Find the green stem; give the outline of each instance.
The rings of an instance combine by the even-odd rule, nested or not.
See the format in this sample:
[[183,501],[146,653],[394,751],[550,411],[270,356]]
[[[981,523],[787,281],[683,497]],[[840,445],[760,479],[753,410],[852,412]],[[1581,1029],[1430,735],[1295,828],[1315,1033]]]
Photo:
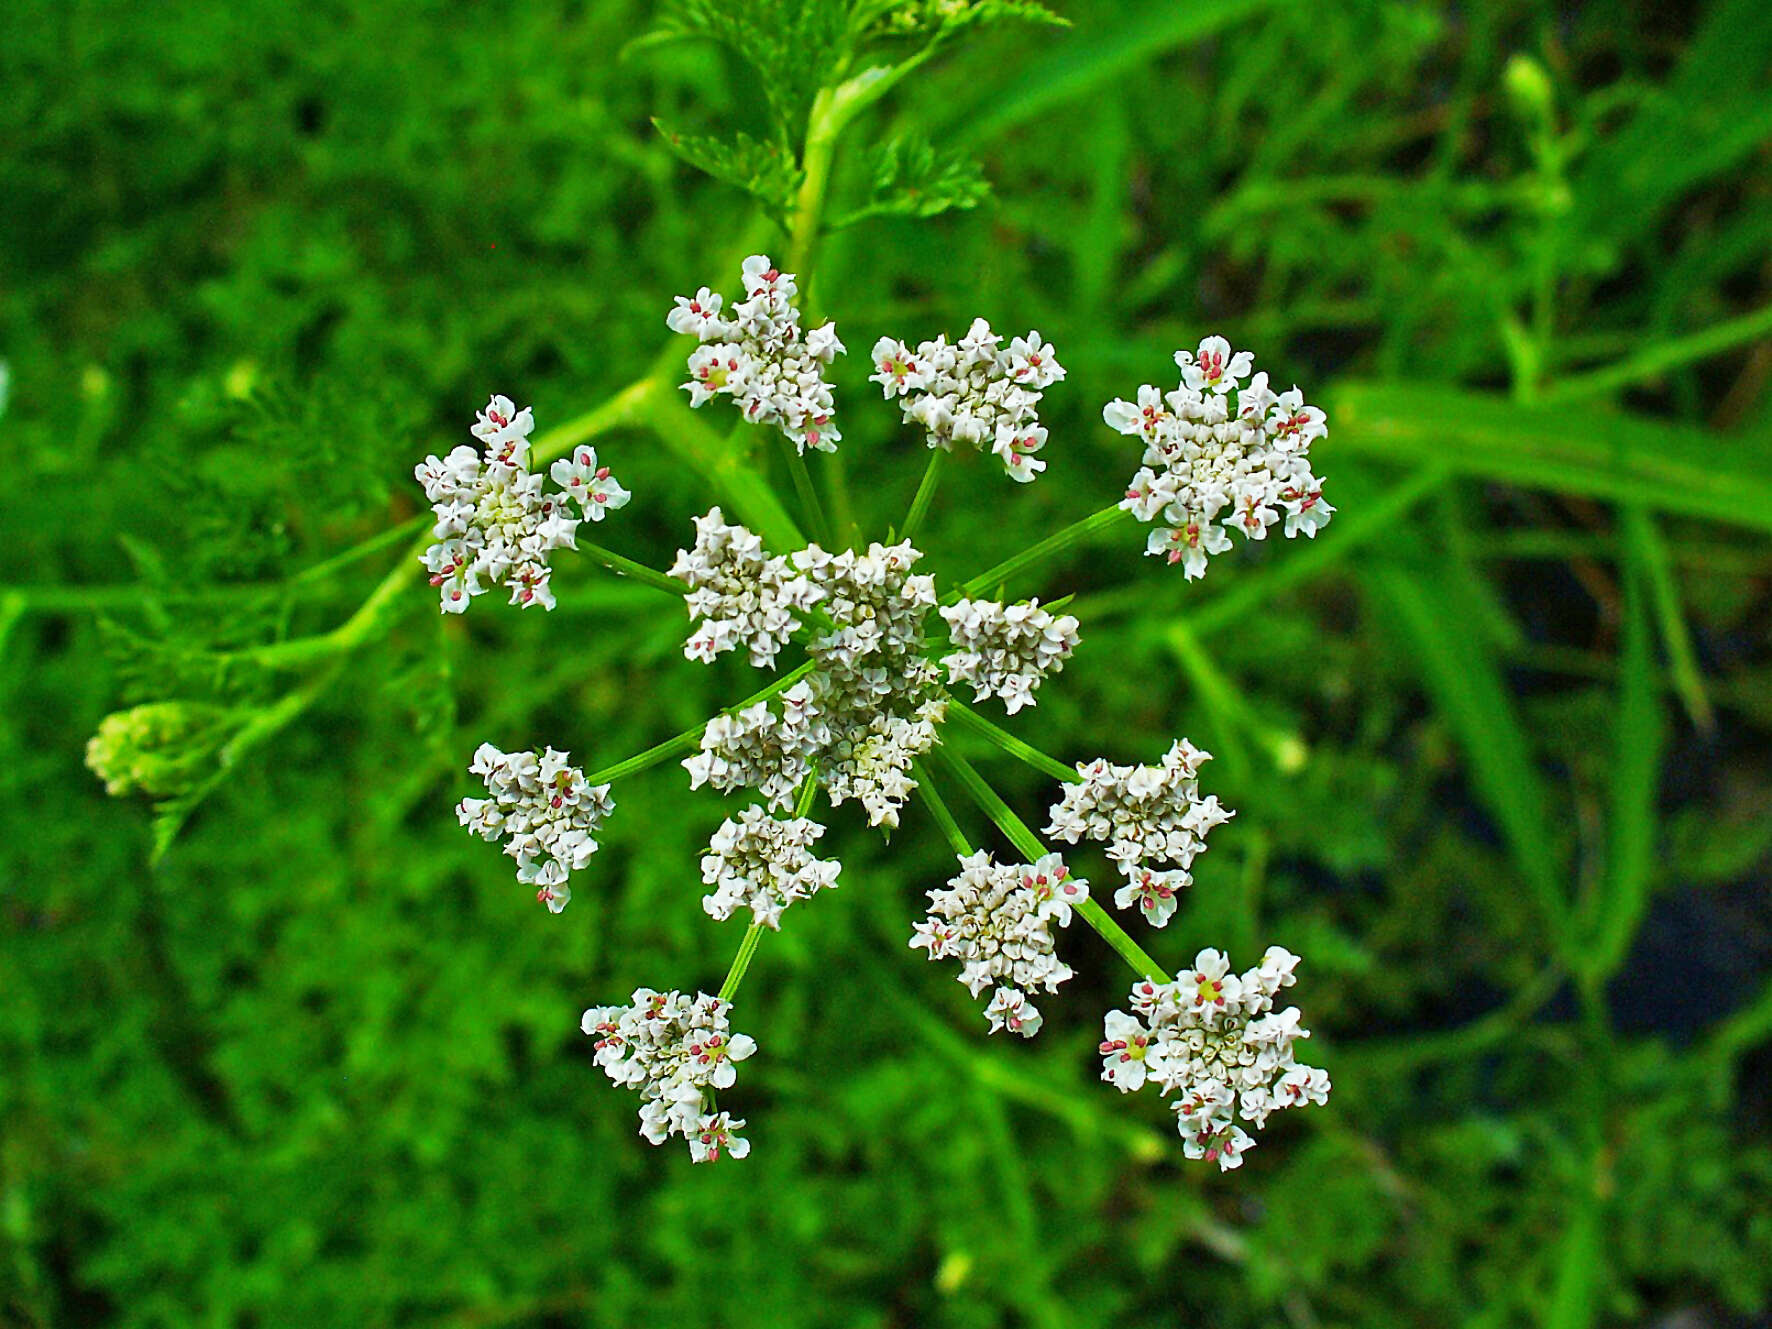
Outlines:
[[908,540],[912,538],[928,513],[949,452],[944,448],[936,447],[931,450],[931,455],[916,492],[909,512],[899,533],[900,540]]
[[[749,925],[718,994],[719,1000],[730,1003],[735,997],[759,945],[767,923],[757,919]],[[810,811],[818,789],[817,768],[815,762],[803,780],[797,794],[794,811],[795,817],[805,817]]]
[[924,764],[920,761],[913,761],[913,775],[917,783],[917,791],[955,853],[962,858],[970,856],[975,850],[966,837],[944,801],[934,787],[931,776]]
[[577,551],[621,576],[628,577],[647,586],[681,597],[688,594],[689,587],[670,576],[597,544],[581,540],[576,545]]
[[747,929],[718,994],[719,1000],[730,1003],[734,998],[753,958],[767,925],[762,921],[754,921]]
[[[1048,852],[1036,835],[1019,819],[996,792],[970,764],[945,744],[934,749],[935,757],[957,781],[976,805],[993,821],[1016,849],[1032,863]],[[1173,981],[1168,973],[1132,939],[1091,895],[1075,906],[1076,912],[1141,976],[1165,983]]]
[[[408,602],[403,597],[408,585],[418,579],[423,570],[422,559],[433,538],[427,522],[407,557],[397,564],[349,619],[328,633],[300,638],[238,653],[269,668],[293,668],[358,649],[381,636]],[[601,406],[542,434],[531,449],[531,467],[537,470],[552,460],[567,455],[579,444],[625,424],[633,423],[651,409],[656,399],[657,381],[645,377],[623,390]]]
[[827,87],[818,91],[809,114],[807,134],[801,160],[803,175],[789,227],[789,246],[785,270],[800,275],[805,273],[818,237],[824,203],[837,142],[846,118],[837,113],[837,90]]
[[804,517],[815,539],[827,545],[831,543],[831,527],[801,451],[798,446],[783,435],[782,440],[789,468]]
[[961,587],[944,597],[949,602],[987,592],[1014,575],[1049,559],[1105,530],[1132,519],[1132,514],[1116,505],[1099,511],[1058,531],[964,583]]
[[[694,727],[621,761],[587,775],[586,784],[597,785],[609,783],[649,768],[679,753],[691,750],[698,746],[709,721],[702,721]],[[808,661],[739,702],[723,709],[722,714],[731,714],[768,699],[792,686],[816,667],[814,662]]]
[[1743,344],[1772,334],[1772,304],[1756,311],[1681,338],[1672,339],[1651,346],[1615,365],[1562,379],[1539,393],[1541,403],[1562,403],[1603,395]]
[[948,701],[949,713],[973,731],[1043,774],[1067,783],[1078,783],[1082,778],[1073,767],[1055,759],[1002,728],[969,706],[950,695]]
[[286,585],[295,586],[325,579],[346,567],[379,552],[390,545],[412,537],[433,524],[434,516],[421,514],[366,539],[340,553],[300,571],[289,578]]

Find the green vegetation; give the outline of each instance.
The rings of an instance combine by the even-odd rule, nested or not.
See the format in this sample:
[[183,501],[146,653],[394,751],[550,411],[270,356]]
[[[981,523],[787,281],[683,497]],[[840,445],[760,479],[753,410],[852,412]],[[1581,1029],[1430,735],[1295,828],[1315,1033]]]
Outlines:
[[[11,465],[0,508],[0,1324],[164,1326],[1335,1326],[1759,1326],[1772,1295],[1772,506],[1772,7],[1758,0],[1633,4],[1076,0],[956,0],[553,0],[461,6],[16,0],[0,61],[0,437]],[[729,1105],[750,1119],[751,1158],[700,1169],[635,1137],[634,1105],[593,1067],[578,1012],[646,985],[717,988],[745,929],[706,917],[693,862],[722,813],[667,760],[632,775],[568,912],[550,918],[451,814],[477,741],[568,745],[587,769],[616,767],[761,686],[739,663],[686,664],[682,614],[620,565],[664,566],[714,500],[778,543],[824,520],[880,538],[915,504],[919,540],[942,576],[1074,598],[1083,644],[1017,724],[1022,763],[968,718],[929,763],[949,802],[911,806],[890,845],[842,808],[824,844],[844,878],[747,953],[741,1027],[760,1043]],[[1204,783],[1231,808],[1170,928],[1115,940],[1173,967],[1207,944],[1248,965],[1272,942],[1305,956],[1297,995],[1336,1090],[1327,1107],[1277,1117],[1237,1173],[1184,1162],[1168,1112],[1096,1081],[1101,1013],[1124,998],[1126,965],[1079,926],[1038,1040],[987,1039],[974,1001],[905,942],[956,841],[1004,847],[1054,799],[1053,759],[1153,760],[1181,733],[1217,754]],[[1138,555],[1142,532],[1108,515],[1031,565],[1019,553],[1113,500],[1137,449],[1100,423],[1101,403],[1172,375],[1170,353],[1217,331],[1330,412],[1314,458],[1339,515],[1317,540],[1237,547],[1196,584]],[[585,557],[556,559],[557,611],[439,617],[410,549],[427,524],[412,464],[455,443],[491,390],[533,405],[547,449],[593,437],[636,498]],[[842,452],[807,460],[826,514],[806,506],[777,445],[685,408],[664,311],[762,246],[815,276],[810,302],[841,329]],[[1048,475],[1010,493],[993,458],[957,452],[923,490],[927,451],[865,379],[872,338],[960,333],[973,315],[1052,338],[1071,372],[1045,399]]]

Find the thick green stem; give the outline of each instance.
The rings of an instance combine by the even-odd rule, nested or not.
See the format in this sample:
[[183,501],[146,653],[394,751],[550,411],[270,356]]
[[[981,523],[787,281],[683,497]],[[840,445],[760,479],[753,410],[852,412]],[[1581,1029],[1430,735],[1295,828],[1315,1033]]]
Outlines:
[[[1038,838],[1013,812],[996,792],[970,764],[945,744],[934,749],[935,759],[945,767],[972,800],[999,828],[1012,845],[1032,863],[1048,851]],[[1172,982],[1170,975],[1132,939],[1091,895],[1075,907],[1077,913],[1141,976],[1162,982]]]
[[936,447],[931,450],[931,455],[916,492],[909,512],[899,533],[899,539],[910,540],[919,528],[930,509],[948,454],[946,448]]
[[1039,750],[1013,734],[1003,729],[969,706],[950,695],[948,700],[949,714],[968,728],[1041,773],[1066,783],[1078,783],[1082,778],[1075,769]]
[[840,112],[839,89],[825,88],[819,91],[811,108],[801,163],[803,174],[789,226],[789,246],[785,270],[805,276],[820,231],[823,209],[837,142],[848,117]]
[[[647,769],[679,753],[690,751],[698,746],[709,721],[703,721],[692,728],[621,761],[586,775],[586,783],[594,785],[605,784]],[[792,686],[816,667],[814,662],[808,661],[739,702],[723,710],[722,714],[731,714],[774,696]]]
[[1016,574],[1042,563],[1106,530],[1132,519],[1131,513],[1115,505],[1101,510],[1060,530],[966,582],[943,598],[950,602],[989,591]]

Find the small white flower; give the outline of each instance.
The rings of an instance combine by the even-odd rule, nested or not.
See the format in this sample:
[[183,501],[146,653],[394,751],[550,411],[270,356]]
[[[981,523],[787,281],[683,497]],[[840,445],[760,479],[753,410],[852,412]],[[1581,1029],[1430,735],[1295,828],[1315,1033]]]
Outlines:
[[611,474],[608,467],[599,465],[596,451],[588,446],[579,446],[570,457],[557,460],[550,470],[550,477],[563,491],[576,500],[584,517],[598,523],[611,511],[621,508],[629,502],[631,495]]
[[[1074,845],[1086,837],[1108,845],[1108,854],[1126,874],[1128,885],[1115,894],[1115,905],[1124,908],[1136,902],[1154,925],[1163,926],[1174,909],[1174,894],[1192,884],[1189,870],[1212,828],[1231,818],[1214,795],[1200,796],[1197,773],[1210,756],[1182,739],[1173,744],[1159,765],[1119,766],[1102,759],[1077,765],[1078,782],[1066,785],[1060,802],[1052,807],[1046,833]],[[1147,872],[1151,863],[1173,863],[1174,872]]]
[[871,354],[876,371],[871,377],[888,400],[899,399],[904,419],[923,428],[929,446],[950,449],[958,442],[996,454],[1010,478],[1028,483],[1047,466],[1037,455],[1048,434],[1038,423],[1037,411],[1043,391],[1066,375],[1051,346],[1033,331],[1002,348],[1000,338],[983,318],[974,320],[966,337],[951,346],[944,336],[920,344],[914,351],[896,339],[882,337]]
[[993,1033],[1003,1027],[1031,1038],[1043,1022],[1038,1011],[1026,1002],[1026,992],[1040,987],[1051,993],[1072,976],[1072,970],[1056,958],[1052,927],[1069,925],[1073,906],[1088,897],[1087,883],[1071,876],[1058,854],[1045,855],[1037,864],[996,864],[988,853],[981,851],[959,859],[961,871],[942,889],[928,892],[931,903],[928,917],[914,926],[910,947],[928,950],[930,959],[956,959],[962,963],[958,979],[976,997],[987,987],[996,987],[986,1012]]
[[1260,1128],[1275,1110],[1325,1102],[1331,1087],[1326,1072],[1294,1061],[1294,1043],[1309,1036],[1295,1007],[1275,1012],[1273,996],[1290,981],[1296,957],[1272,947],[1260,966],[1236,976],[1220,951],[1202,949],[1191,968],[1166,985],[1146,980],[1134,986],[1129,1001],[1133,1013],[1112,1010],[1105,1016],[1101,1077],[1126,1093],[1153,1081],[1162,1095],[1170,1095],[1186,1157],[1217,1162],[1223,1171],[1240,1166],[1242,1154],[1256,1142],[1235,1120]]
[[677,297],[666,321],[673,332],[694,334],[702,344],[688,357],[688,381],[682,385],[696,408],[718,395],[730,396],[746,422],[777,427],[803,453],[807,448],[833,452],[842,436],[834,421],[834,398],[822,372],[844,348],[830,323],[801,334],[799,311],[793,302],[798,288],[793,275],[780,272],[766,255],[752,255],[741,265],[746,297],[722,316],[722,298],[704,287],[693,297]]
[[750,1145],[735,1133],[746,1123],[725,1113],[707,1114],[701,1109],[705,1092],[729,1088],[736,1080],[736,1065],[756,1052],[755,1040],[728,1029],[729,1003],[703,993],[692,999],[677,991],[662,993],[643,988],[635,990],[628,1006],[591,1008],[583,1013],[581,1029],[594,1040],[594,1061],[615,1084],[636,1089],[641,1095],[641,1134],[656,1146],[675,1134],[685,1137],[694,1162],[714,1161],[722,1155],[743,1159]]
[[1183,382],[1168,395],[1149,385],[1140,387],[1136,403],[1117,399],[1102,409],[1107,426],[1145,443],[1142,464],[1120,505],[1142,521],[1163,523],[1147,539],[1147,553],[1182,565],[1188,579],[1203,577],[1210,556],[1230,549],[1229,532],[1257,541],[1284,518],[1284,535],[1313,537],[1333,513],[1309,464],[1309,446],[1327,433],[1323,411],[1305,404],[1298,388],[1275,395],[1264,372],[1244,383],[1253,364],[1249,352],[1233,352],[1223,337],[1207,337],[1196,352],[1176,352]]
[[1184,870],[1160,871],[1144,867],[1134,867],[1128,871],[1128,884],[1115,893],[1114,904],[1123,910],[1136,904],[1151,927],[1165,927],[1177,908],[1179,890],[1192,885],[1191,876]]
[[573,494],[581,515],[600,522],[607,511],[623,506],[630,497],[587,446],[555,464],[551,473],[565,493],[545,491],[545,476],[529,472],[529,436],[534,424],[530,409],[517,410],[509,399],[494,395],[471,429],[484,443],[484,454],[467,445],[458,446],[444,459],[431,454],[413,471],[433,508],[435,541],[422,556],[444,613],[463,613],[473,598],[499,584],[510,590],[512,604],[552,609],[550,553],[557,548],[575,548],[580,517],[572,516],[564,498]]
[[745,1158],[751,1150],[749,1141],[735,1133],[746,1126],[744,1119],[734,1119],[726,1112],[702,1117],[688,1138],[692,1161],[698,1163],[718,1161],[722,1154],[735,1160]]
[[997,602],[966,599],[938,611],[949,626],[954,652],[941,658],[950,682],[971,684],[977,702],[993,696],[1003,699],[1010,714],[1034,702],[1033,693],[1048,674],[1062,671],[1077,642],[1078,619],[1070,615],[1056,616],[1041,608],[1037,599],[1005,606]]
[[469,772],[483,779],[491,799],[463,799],[456,808],[460,824],[487,841],[506,839],[505,851],[517,861],[517,880],[537,887],[537,899],[556,915],[572,898],[567,879],[570,872],[584,867],[599,846],[595,836],[614,806],[607,784],[588,787],[582,772],[568,763],[568,754],[548,747],[541,753],[505,753],[486,742],[477,749]]

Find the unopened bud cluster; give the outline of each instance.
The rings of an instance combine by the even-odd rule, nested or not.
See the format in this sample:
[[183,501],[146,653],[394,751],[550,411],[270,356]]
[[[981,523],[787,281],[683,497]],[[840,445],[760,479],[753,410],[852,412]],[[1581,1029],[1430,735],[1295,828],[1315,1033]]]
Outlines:
[[993,1033],[1004,1028],[1028,1038],[1037,1033],[1044,1019],[1027,994],[1039,988],[1051,993],[1072,976],[1072,969],[1056,957],[1052,926],[1069,926],[1075,905],[1088,898],[1088,883],[1072,876],[1059,854],[1047,854],[1032,864],[997,864],[988,853],[981,851],[959,858],[960,872],[942,889],[931,890],[928,918],[914,925],[910,947],[926,949],[930,959],[958,959],[962,966],[957,978],[976,998],[987,986],[994,989],[985,1013]]
[[703,287],[692,298],[679,296],[666,321],[672,332],[696,335],[702,345],[689,356],[686,389],[695,408],[719,395],[731,396],[746,422],[777,427],[803,454],[807,448],[833,452],[841,437],[834,420],[834,400],[823,371],[844,348],[830,322],[801,334],[799,311],[794,302],[798,289],[794,275],[780,272],[765,254],[745,258],[741,272],[747,298],[723,315],[723,297]]
[[[1128,884],[1115,895],[1115,904],[1123,908],[1136,903],[1153,925],[1163,926],[1173,912],[1175,892],[1192,884],[1188,871],[1211,829],[1232,817],[1214,795],[1200,796],[1197,769],[1211,757],[1183,739],[1174,743],[1159,765],[1122,766],[1102,760],[1077,764],[1078,782],[1066,785],[1061,801],[1052,807],[1046,833],[1074,844],[1086,838],[1108,845],[1107,854],[1127,876]],[[1171,871],[1153,870],[1150,864],[1173,864]]]
[[1209,555],[1229,550],[1231,530],[1251,540],[1264,540],[1269,527],[1284,519],[1284,535],[1313,537],[1334,513],[1309,465],[1311,443],[1327,434],[1323,411],[1305,404],[1298,388],[1275,395],[1264,372],[1245,383],[1253,364],[1249,352],[1233,352],[1223,337],[1207,337],[1195,352],[1179,351],[1174,357],[1183,374],[1178,388],[1165,394],[1149,384],[1140,388],[1136,403],[1117,398],[1103,409],[1104,422],[1122,434],[1144,439],[1144,459],[1121,505],[1143,521],[1165,523],[1148,537],[1147,552],[1182,564],[1187,578],[1203,577]]
[[505,852],[516,860],[518,881],[538,886],[537,899],[558,914],[571,899],[568,874],[584,866],[600,847],[595,837],[614,805],[607,784],[589,786],[581,770],[569,764],[568,754],[549,747],[542,752],[506,753],[485,742],[476,751],[469,773],[483,777],[490,799],[464,798],[456,809],[461,824],[490,842],[505,837]]
[[[471,429],[484,451],[463,443],[441,459],[431,454],[414,472],[434,510],[436,542],[422,555],[444,612],[462,613],[473,598],[499,584],[511,590],[511,603],[552,609],[550,554],[557,548],[574,547],[580,519],[598,520],[629,502],[630,495],[597,460],[595,450],[586,446],[555,462],[550,474],[560,490],[545,491],[545,477],[528,469],[533,418],[530,409],[517,410],[509,399],[494,395]],[[581,516],[573,517],[569,495]]]
[[640,1133],[653,1145],[661,1145],[674,1133],[686,1138],[694,1162],[717,1161],[723,1154],[742,1159],[749,1151],[749,1142],[736,1134],[746,1123],[723,1112],[708,1111],[711,1092],[730,1087],[736,1080],[735,1064],[756,1052],[754,1039],[728,1029],[730,1004],[706,993],[690,998],[675,990],[662,993],[643,987],[632,994],[630,1005],[586,1009],[580,1026],[595,1042],[595,1060],[613,1083],[637,1090],[641,1094]]
[[962,341],[950,345],[945,336],[920,343],[914,351],[901,341],[882,336],[873,348],[874,382],[881,384],[886,400],[898,399],[905,420],[924,428],[929,446],[951,451],[956,441],[996,455],[1012,479],[1027,483],[1047,466],[1036,454],[1046,442],[1047,430],[1038,423],[1037,411],[1044,390],[1066,376],[1052,349],[1035,330],[1012,340],[1006,348],[984,318],[978,318]]
[[209,776],[215,770],[219,751],[244,720],[240,712],[201,702],[168,701],[143,704],[105,716],[85,747],[85,763],[105,784],[107,794],[118,796],[139,790],[157,798],[179,795]]
[[1010,715],[1035,702],[1034,693],[1047,674],[1060,672],[1078,642],[1078,620],[1072,615],[1055,615],[1040,606],[1038,599],[1012,604],[967,599],[939,610],[947,624],[955,651],[941,659],[950,682],[971,684],[978,702],[990,697],[1001,698]]
[[1294,1061],[1294,1042],[1309,1037],[1296,1006],[1275,1012],[1274,997],[1293,982],[1298,958],[1279,947],[1270,947],[1258,966],[1234,976],[1223,953],[1206,948],[1173,983],[1138,982],[1130,992],[1130,1012],[1114,1010],[1105,1017],[1102,1078],[1128,1093],[1151,1081],[1171,1101],[1187,1157],[1217,1162],[1223,1171],[1239,1166],[1244,1152],[1256,1143],[1236,1119],[1259,1129],[1276,1109],[1326,1102],[1331,1085],[1326,1071]]
[[778,819],[761,807],[751,806],[724,822],[710,841],[710,852],[701,859],[702,882],[716,889],[702,900],[708,914],[719,921],[727,919],[740,909],[749,909],[752,920],[778,930],[782,913],[791,904],[837,884],[840,862],[815,858],[810,850],[826,829],[808,818]]

